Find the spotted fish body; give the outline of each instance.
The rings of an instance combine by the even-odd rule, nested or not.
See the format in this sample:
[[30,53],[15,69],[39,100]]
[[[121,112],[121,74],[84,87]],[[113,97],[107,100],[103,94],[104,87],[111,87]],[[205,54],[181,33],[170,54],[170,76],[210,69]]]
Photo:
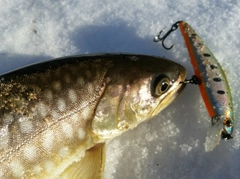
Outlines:
[[156,115],[176,97],[184,86],[181,82],[185,79],[185,68],[171,61],[161,58],[141,55],[111,54],[94,55],[67,57],[29,66],[6,74],[1,76],[0,89],[0,178],[7,178],[11,179],[24,178],[102,178],[104,162],[104,142],[136,126],[141,122]]
[[233,126],[234,118],[233,114],[233,110],[232,99],[227,79],[221,66],[217,60],[199,36],[188,23],[181,21],[179,23],[180,30],[184,38],[191,60],[191,62],[194,68],[194,72],[198,79],[200,79],[201,83],[199,86],[203,99],[210,116],[212,119],[212,125],[208,132],[208,136],[206,141],[205,146],[206,151],[210,151],[218,144],[221,137],[224,139],[228,139],[232,138]]

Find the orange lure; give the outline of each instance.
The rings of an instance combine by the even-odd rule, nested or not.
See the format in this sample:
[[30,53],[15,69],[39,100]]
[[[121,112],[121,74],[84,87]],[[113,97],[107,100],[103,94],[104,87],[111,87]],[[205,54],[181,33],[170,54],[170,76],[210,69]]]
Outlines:
[[234,117],[233,114],[233,110],[232,99],[229,86],[226,77],[222,68],[214,56],[197,33],[193,29],[189,24],[183,21],[177,21],[172,27],[163,37],[159,37],[162,32],[161,30],[157,37],[155,37],[154,41],[161,41],[164,48],[168,50],[174,46],[169,47],[169,48],[164,45],[164,41],[169,34],[174,31],[179,27],[184,40],[188,50],[192,65],[194,69],[195,76],[190,80],[185,81],[184,83],[190,83],[199,84],[200,91],[204,102],[210,116],[212,120],[212,124],[208,132],[208,136],[206,140],[205,147],[205,151],[211,151],[219,142],[220,138],[225,139],[230,139],[234,137],[232,137]]

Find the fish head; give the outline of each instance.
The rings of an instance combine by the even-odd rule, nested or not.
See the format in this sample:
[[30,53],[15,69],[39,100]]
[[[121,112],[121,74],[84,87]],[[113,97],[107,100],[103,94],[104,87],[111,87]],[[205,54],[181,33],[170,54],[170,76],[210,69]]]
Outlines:
[[173,101],[177,97],[186,84],[180,83],[185,80],[186,72],[184,67],[172,61],[158,57],[155,57],[140,55],[135,56],[125,56],[121,61],[117,59],[113,61],[113,67],[107,73],[105,78],[108,79],[106,84],[105,91],[99,102],[95,112],[95,115],[92,122],[92,130],[97,139],[97,142],[110,139],[126,131],[135,127],[140,123],[156,115]]

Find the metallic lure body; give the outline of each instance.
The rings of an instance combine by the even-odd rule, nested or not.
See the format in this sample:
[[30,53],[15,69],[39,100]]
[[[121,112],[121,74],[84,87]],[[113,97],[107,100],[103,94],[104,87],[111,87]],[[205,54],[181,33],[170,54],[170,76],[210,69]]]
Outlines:
[[66,57],[29,66],[0,76],[0,179],[33,178],[92,178],[96,179],[102,177],[104,165],[104,143],[126,131],[135,127],[140,123],[156,115],[173,101],[186,84],[179,83],[185,80],[186,75],[185,68],[178,64],[163,58],[142,55],[120,54],[101,54],[93,55]]
[[187,47],[194,70],[195,74],[200,81],[199,87],[203,99],[209,114],[212,119],[212,125],[208,132],[208,136],[206,141],[205,146],[206,151],[210,151],[218,144],[221,137],[224,139],[228,139],[232,138],[233,126],[234,118],[233,114],[233,110],[232,99],[227,79],[221,66],[217,60],[199,36],[193,29],[189,24],[183,21],[179,21],[179,27]]

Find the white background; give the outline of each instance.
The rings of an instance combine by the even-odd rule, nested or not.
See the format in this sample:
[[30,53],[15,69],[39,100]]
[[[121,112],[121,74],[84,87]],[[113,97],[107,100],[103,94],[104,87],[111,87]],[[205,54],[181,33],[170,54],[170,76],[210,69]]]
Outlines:
[[204,149],[204,144],[207,131],[210,124],[210,119],[201,98],[198,87],[190,84],[179,97],[172,104],[156,117],[142,124],[137,128],[124,134],[108,143],[107,148],[105,179],[139,178],[143,179],[170,178],[174,179],[185,178],[240,178],[240,146],[239,113],[240,59],[240,24],[240,4],[235,0],[180,0],[176,1],[160,0],[120,0],[109,1],[105,0],[27,0],[0,0],[0,74],[32,63],[62,56],[90,53],[107,52],[123,52],[152,55],[164,56],[185,66],[190,77],[193,73],[188,54],[178,29],[166,41],[167,45],[175,44],[174,48],[169,51],[164,50],[160,44],[153,43],[152,38],[164,27],[169,28],[175,22],[179,20],[187,21],[203,39],[225,70],[231,89],[234,104],[235,122],[234,139],[229,141],[222,141],[212,152],[206,153]]

